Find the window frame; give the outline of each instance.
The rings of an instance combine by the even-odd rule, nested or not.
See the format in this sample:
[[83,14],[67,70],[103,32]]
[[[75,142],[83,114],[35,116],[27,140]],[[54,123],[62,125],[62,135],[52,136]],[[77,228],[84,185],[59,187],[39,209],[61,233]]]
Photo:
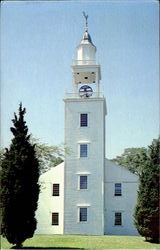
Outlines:
[[[80,121],[79,122],[80,128],[83,128],[88,127],[88,113],[80,113]],[[82,121],[82,116],[85,115],[86,115],[86,120],[85,121]],[[82,125],[83,122],[87,125]]]
[[[57,212],[52,212],[52,221],[51,225],[54,226],[59,226],[59,213]],[[57,218],[55,219],[57,219],[55,223],[54,222],[54,216],[57,215]]]
[[[114,213],[114,226],[122,226],[122,212],[117,211],[117,212]],[[120,216],[119,217],[119,218],[116,217]]]
[[[114,188],[114,196],[122,196],[122,183],[115,183]],[[120,186],[118,187],[115,186]]]
[[[80,223],[87,223],[88,221],[88,207],[81,206],[83,207],[79,207],[79,211],[78,212],[79,216],[78,221]],[[81,212],[82,214],[81,209],[85,209],[86,211],[86,219],[84,220],[80,219],[82,218]],[[84,215],[83,214],[83,216],[84,216]]]
[[[52,188],[52,196],[56,197],[60,196],[60,184],[58,183],[53,183]],[[58,185],[58,193],[56,194],[54,194],[55,187],[54,189],[55,184],[56,185]]]
[[[87,158],[88,156],[88,144],[86,143],[80,143],[79,148],[79,157],[82,158]],[[86,150],[85,155],[84,154],[83,156],[84,152],[82,152],[82,146],[86,146]]]
[[[78,188],[80,190],[88,190],[88,175],[83,175],[82,173],[80,176],[79,174]],[[81,183],[81,177],[86,177],[86,184],[85,182],[86,187],[84,188],[82,188]],[[82,185],[83,185],[83,184],[82,183]]]

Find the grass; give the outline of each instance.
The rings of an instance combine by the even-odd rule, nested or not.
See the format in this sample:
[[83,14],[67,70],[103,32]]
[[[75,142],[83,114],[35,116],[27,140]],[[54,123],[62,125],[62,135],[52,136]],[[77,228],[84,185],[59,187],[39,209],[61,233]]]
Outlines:
[[[24,242],[23,247],[26,249],[98,249],[151,249],[160,249],[160,245],[158,244],[150,243],[145,241],[143,237],[131,236],[107,236],[109,235],[101,236],[92,236],[72,235],[35,235],[32,239],[28,239]],[[8,249],[12,247],[12,245],[8,243],[6,239],[2,238],[1,241],[1,249]]]

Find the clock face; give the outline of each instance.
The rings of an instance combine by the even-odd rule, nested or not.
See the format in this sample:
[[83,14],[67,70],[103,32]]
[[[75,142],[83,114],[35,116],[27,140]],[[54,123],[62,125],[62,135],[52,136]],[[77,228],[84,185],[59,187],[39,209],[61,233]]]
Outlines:
[[87,85],[83,85],[79,90],[79,93],[80,97],[88,97],[92,96],[93,92],[92,88],[91,87]]

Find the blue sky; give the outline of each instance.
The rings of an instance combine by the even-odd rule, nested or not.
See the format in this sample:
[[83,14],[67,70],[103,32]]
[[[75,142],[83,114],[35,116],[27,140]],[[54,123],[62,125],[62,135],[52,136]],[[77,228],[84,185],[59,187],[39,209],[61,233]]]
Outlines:
[[26,119],[30,132],[35,137],[48,144],[59,144],[64,141],[64,106],[63,99],[65,90],[70,91],[72,86],[71,64],[84,31],[84,19],[82,14],[84,10],[89,16],[89,32],[97,49],[97,59],[101,66],[102,79],[101,84],[107,102],[108,114],[106,120],[106,157],[111,158],[121,154],[125,148],[146,146],[150,144],[153,138],[157,138],[159,131],[159,114],[158,50],[159,46],[158,41],[159,32],[158,21],[158,1],[133,1],[91,1],[10,1],[2,3],[1,9],[1,107],[2,127],[1,131],[2,147],[9,145],[12,135],[9,129],[12,124],[13,113],[17,112],[18,106],[21,101],[27,110]]

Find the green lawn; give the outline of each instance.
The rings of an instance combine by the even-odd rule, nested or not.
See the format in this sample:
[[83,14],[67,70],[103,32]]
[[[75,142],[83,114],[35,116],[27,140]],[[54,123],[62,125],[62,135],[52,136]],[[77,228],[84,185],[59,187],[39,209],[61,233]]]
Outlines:
[[[160,245],[147,242],[145,242],[144,238],[135,236],[86,236],[76,235],[78,236],[72,235],[35,235],[33,238],[29,239],[24,242],[24,247],[27,249],[37,248],[38,249],[42,248],[43,249],[97,249],[151,249],[160,249]],[[9,249],[11,246],[7,241],[6,239],[2,238],[1,241],[1,249]]]

